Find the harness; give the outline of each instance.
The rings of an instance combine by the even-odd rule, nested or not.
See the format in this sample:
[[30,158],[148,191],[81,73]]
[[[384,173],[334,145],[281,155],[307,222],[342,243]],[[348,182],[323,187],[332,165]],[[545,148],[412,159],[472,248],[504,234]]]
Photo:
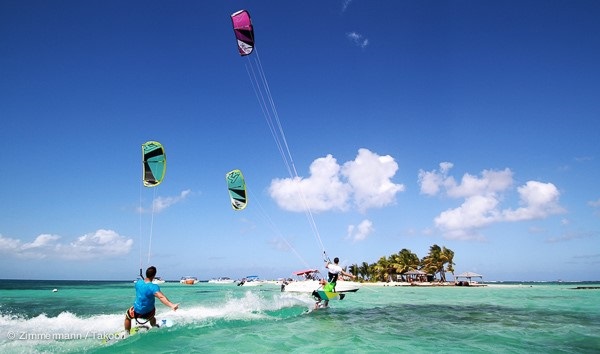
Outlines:
[[[140,314],[136,313],[133,306],[127,311],[127,316],[130,320],[134,319],[137,324],[142,326],[149,322],[151,319],[155,317],[155,309],[153,309],[150,313],[146,314]],[[145,321],[141,322],[140,322],[139,318],[145,319]],[[147,318],[143,316],[145,315],[149,315]],[[133,316],[130,314],[133,313]]]
[[334,273],[328,272],[328,282],[332,283],[336,283],[338,279],[339,273]]

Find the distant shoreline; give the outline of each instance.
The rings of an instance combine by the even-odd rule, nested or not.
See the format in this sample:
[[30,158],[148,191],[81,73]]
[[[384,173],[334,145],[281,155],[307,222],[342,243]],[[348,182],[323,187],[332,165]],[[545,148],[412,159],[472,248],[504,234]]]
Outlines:
[[453,282],[447,282],[443,283],[437,282],[415,282],[411,283],[407,282],[367,282],[361,283],[362,286],[371,287],[487,287],[530,287],[534,285],[580,285],[575,288],[578,289],[600,289],[600,286],[584,286],[588,284],[600,284],[600,281],[492,281],[488,282],[472,282],[467,285],[458,285]]
[[[478,281],[478,284],[493,285],[505,285],[536,284],[540,285],[547,284],[565,284],[569,285],[576,284],[580,285],[585,284],[600,284],[600,280],[564,281],[536,281],[532,280],[526,281],[509,280],[511,281]],[[0,282],[10,281],[11,282],[78,282],[82,283],[89,282],[107,283],[124,282],[133,282],[133,279],[117,279],[113,280],[101,279],[27,279],[10,278],[6,279],[0,279]],[[360,282],[361,285],[366,286],[410,286],[410,283],[404,282]],[[180,279],[167,279],[166,283],[179,283]],[[454,282],[445,282],[449,285],[430,285],[433,286],[454,286]],[[199,280],[199,283],[207,283],[208,279],[206,280]],[[439,284],[439,282],[437,283],[432,282],[431,284]],[[427,284],[427,281],[421,284]]]

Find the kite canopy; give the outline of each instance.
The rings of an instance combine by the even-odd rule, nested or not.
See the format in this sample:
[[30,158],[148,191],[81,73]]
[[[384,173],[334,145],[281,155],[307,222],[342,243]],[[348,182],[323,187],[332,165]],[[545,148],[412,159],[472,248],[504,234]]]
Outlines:
[[240,170],[236,169],[231,171],[226,174],[226,180],[228,188],[231,203],[233,210],[241,210],[245,208],[247,204],[246,191],[246,186],[244,178]]
[[164,178],[166,167],[166,157],[163,146],[158,142],[152,140],[142,144],[143,168],[143,184],[147,187],[154,187],[161,183]]
[[233,25],[234,33],[236,37],[238,46],[239,53],[243,56],[251,54],[253,50],[254,46],[254,35],[253,28],[250,17],[249,13],[245,10],[241,10],[231,15]]

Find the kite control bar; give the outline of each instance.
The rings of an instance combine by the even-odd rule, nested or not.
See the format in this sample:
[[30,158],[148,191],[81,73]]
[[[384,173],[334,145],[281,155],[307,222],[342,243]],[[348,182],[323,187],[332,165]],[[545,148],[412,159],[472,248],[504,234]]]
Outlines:
[[326,262],[332,263],[331,262],[325,251],[323,251],[323,260]]

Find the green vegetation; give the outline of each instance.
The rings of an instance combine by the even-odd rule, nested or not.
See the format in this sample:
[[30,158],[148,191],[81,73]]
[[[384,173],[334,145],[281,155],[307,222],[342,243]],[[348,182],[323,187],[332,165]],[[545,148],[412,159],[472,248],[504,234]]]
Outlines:
[[355,275],[364,281],[407,281],[408,279],[404,273],[418,270],[423,272],[437,280],[444,282],[446,281],[446,272],[454,273],[454,252],[446,247],[441,247],[435,244],[430,247],[428,255],[421,259],[414,253],[407,249],[403,249],[399,252],[388,257],[384,256],[380,258],[377,262],[370,264],[364,261],[360,265],[354,264],[349,267],[349,272]]

